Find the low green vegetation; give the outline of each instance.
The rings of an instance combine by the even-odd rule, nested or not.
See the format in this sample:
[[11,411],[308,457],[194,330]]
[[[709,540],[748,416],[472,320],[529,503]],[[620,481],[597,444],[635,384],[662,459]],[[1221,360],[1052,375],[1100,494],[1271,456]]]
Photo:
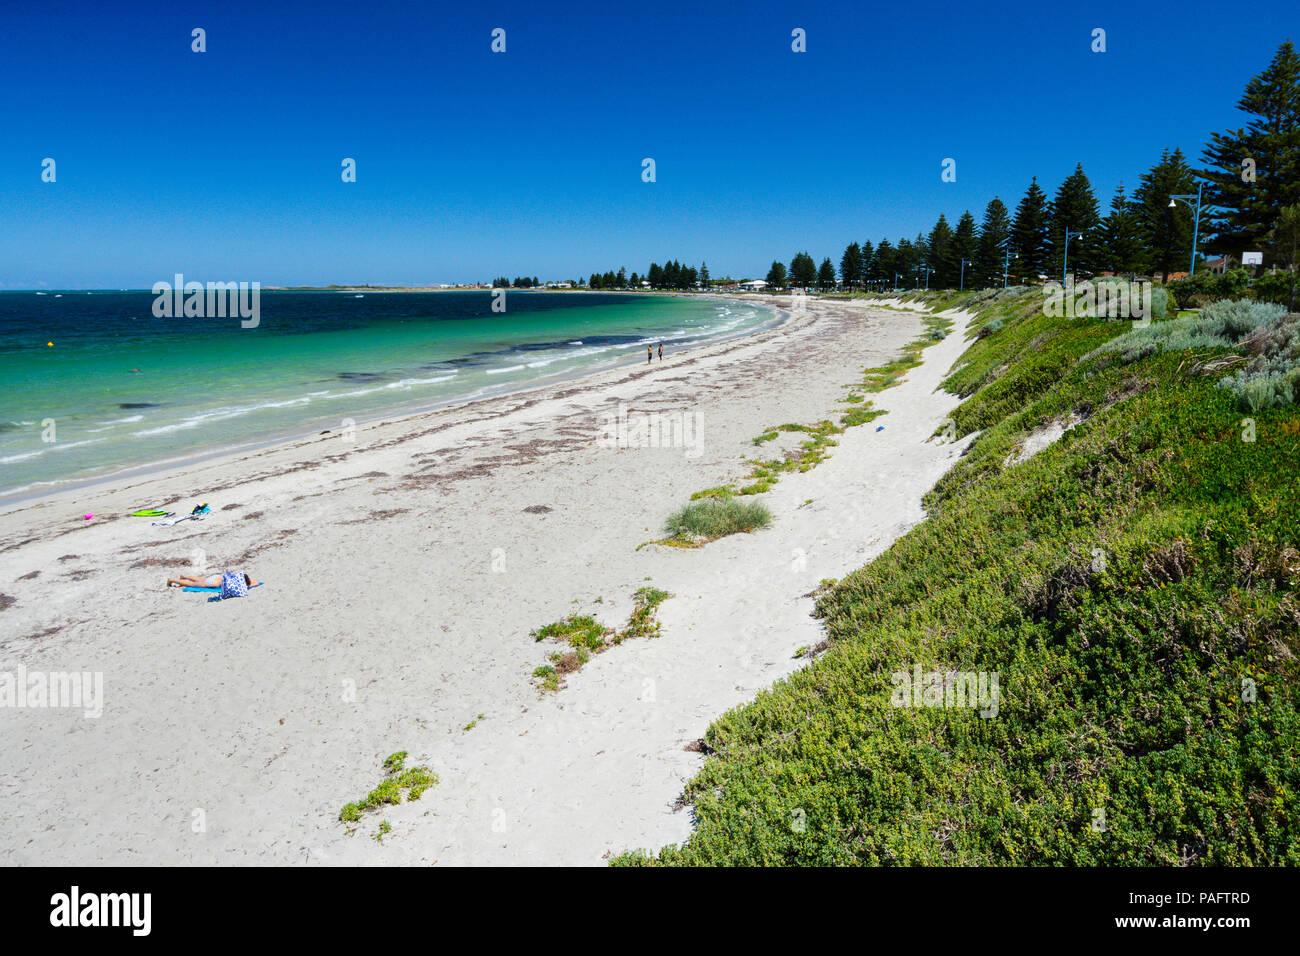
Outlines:
[[383,763],[384,778],[377,787],[360,800],[345,805],[339,813],[339,819],[347,824],[359,821],[363,813],[377,809],[383,806],[400,804],[404,792],[409,801],[417,801],[425,790],[437,784],[439,778],[425,766],[405,768],[406,750],[389,755]]
[[1166,288],[1181,308],[1198,310],[1222,299],[1248,299],[1259,302],[1286,304],[1291,300],[1293,276],[1284,271],[1275,273],[1265,272],[1257,278],[1253,278],[1250,270],[1236,268],[1220,274],[1209,270],[1200,270],[1195,275],[1169,282]]
[[681,546],[697,546],[730,534],[753,532],[770,524],[771,515],[766,506],[758,502],[742,502],[728,496],[703,498],[686,505],[666,520],[665,529],[668,539],[656,543],[672,543]]
[[692,501],[709,498],[716,499],[725,499],[734,496],[734,489],[728,486],[720,486],[693,493],[691,496]]
[[680,547],[697,547],[730,534],[753,531],[766,526],[771,518],[765,506],[743,504],[732,499],[766,493],[778,482],[782,474],[808,471],[829,457],[830,449],[838,445],[834,437],[847,429],[867,423],[887,413],[866,400],[862,392],[879,392],[900,382],[907,371],[921,364],[921,350],[946,336],[951,325],[949,320],[925,315],[923,335],[905,347],[899,359],[885,366],[864,369],[863,381],[846,386],[849,392],[842,402],[852,406],[841,414],[838,424],[828,419],[809,424],[787,423],[769,427],[753,439],[753,444],[760,447],[786,433],[803,433],[806,437],[796,447],[775,458],[756,458],[747,460],[750,469],[744,484],[719,486],[692,493],[690,503],[671,516],[666,523],[667,538],[646,543]]
[[600,624],[591,616],[574,614],[533,631],[530,635],[535,641],[550,640],[562,641],[576,648],[581,647],[594,649],[604,645],[607,634],[611,633],[610,629]]
[[549,656],[550,663],[536,668],[533,675],[537,687],[544,692],[556,692],[563,686],[563,676],[577,671],[588,662],[593,654],[600,653],[628,639],[658,636],[660,625],[655,616],[658,606],[672,595],[668,592],[649,586],[643,586],[633,594],[633,610],[624,629],[617,631],[600,624],[593,617],[573,615],[533,631],[531,635],[536,641],[547,640],[558,641],[568,645],[569,650],[552,652]]
[[[1294,366],[1296,318],[1273,318],[1244,329],[1225,310],[1222,328],[1161,323],[1131,332],[1127,321],[1045,319],[1037,291],[984,300],[965,355],[944,387],[966,399],[954,415],[960,434],[978,431],[967,452],[926,498],[928,517],[874,562],[834,584],[816,603],[828,640],[811,664],[713,723],[705,737],[707,763],[684,792],[696,829],[683,845],[617,856],[616,865],[806,864],[1019,865],[1300,865],[1300,761],[1300,508],[1300,414],[1293,383],[1254,403],[1225,377],[1287,375]],[[916,674],[996,676],[995,707],[930,706],[899,691]],[[1012,453],[1032,431],[1067,416],[1080,421],[1053,444],[1017,465]]]

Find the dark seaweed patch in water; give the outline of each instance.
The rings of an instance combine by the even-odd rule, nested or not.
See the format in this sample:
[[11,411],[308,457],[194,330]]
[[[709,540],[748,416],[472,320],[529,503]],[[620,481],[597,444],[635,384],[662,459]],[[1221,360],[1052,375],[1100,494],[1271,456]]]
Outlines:
[[154,403],[138,403],[129,402],[125,403],[119,403],[119,409],[143,409],[148,408],[161,407],[161,405]]
[[350,381],[371,382],[381,380],[386,377],[383,373],[369,372],[349,372],[345,371],[337,374],[338,378]]
[[[639,332],[633,333],[585,336],[578,339],[570,339],[539,343],[525,343],[503,350],[500,354],[556,350],[569,350],[599,346],[622,345],[640,342],[648,333]],[[575,344],[579,340],[581,345]]]

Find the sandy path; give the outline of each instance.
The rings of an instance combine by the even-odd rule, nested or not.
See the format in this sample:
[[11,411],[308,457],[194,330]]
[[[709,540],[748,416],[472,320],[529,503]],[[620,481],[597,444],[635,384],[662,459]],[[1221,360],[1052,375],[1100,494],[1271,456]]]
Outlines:
[[[934,388],[963,348],[963,321],[902,384],[875,397],[890,414],[842,435],[830,458],[808,473],[785,476],[765,498],[775,516],[772,528],[690,550],[636,546],[658,535],[663,519],[694,491],[738,479],[763,427],[828,417],[863,366],[881,364],[921,331],[918,316],[859,304],[812,302],[810,316],[753,337],[690,351],[662,363],[358,430],[354,442],[334,434],[91,493],[65,494],[0,516],[0,590],[16,601],[0,613],[0,671],[102,671],[106,701],[99,719],[60,709],[0,709],[0,860],[6,863],[245,863],[598,864],[607,851],[683,840],[691,820],[671,805],[703,758],[684,749],[715,717],[802,665],[793,652],[820,639],[808,591],[869,561],[922,517],[920,498],[965,446],[926,441],[957,402]],[[648,582],[675,594],[660,607],[661,636],[631,641],[596,657],[557,694],[541,696],[528,679],[552,647],[529,641],[528,631],[580,608],[617,627],[627,619],[633,591]],[[402,748],[441,777],[422,799],[367,817],[352,837],[336,819],[339,808],[377,784],[383,757]],[[605,420],[621,402],[632,409],[698,415],[703,437],[697,448],[608,448],[598,440]],[[270,582],[247,599],[222,603],[158,588],[165,574],[194,559],[210,573],[235,564]],[[205,522],[156,529],[140,518],[77,523],[82,510],[108,515],[174,497],[209,501],[217,512]],[[382,818],[394,828],[382,845],[368,838]],[[784,436],[763,452],[793,447],[798,436]]]

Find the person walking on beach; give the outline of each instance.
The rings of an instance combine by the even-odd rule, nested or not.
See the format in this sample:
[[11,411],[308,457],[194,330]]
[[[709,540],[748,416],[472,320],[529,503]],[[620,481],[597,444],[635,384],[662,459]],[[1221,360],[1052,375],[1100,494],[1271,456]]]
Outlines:
[[647,346],[647,360],[648,364],[653,363],[653,346],[649,344]]
[[663,359],[663,344],[661,341],[658,346],[658,357],[661,362]]

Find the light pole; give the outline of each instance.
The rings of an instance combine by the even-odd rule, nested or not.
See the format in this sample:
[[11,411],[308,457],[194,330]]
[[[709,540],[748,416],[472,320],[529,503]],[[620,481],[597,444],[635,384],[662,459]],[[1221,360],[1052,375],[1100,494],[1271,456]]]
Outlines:
[[964,269],[965,265],[970,264],[970,260],[963,258],[961,260],[961,267],[959,291],[964,291]]
[[1087,230],[1082,231],[1072,232],[1069,227],[1066,227],[1065,234],[1063,264],[1063,273],[1062,284],[1065,284],[1068,271],[1068,254],[1069,242],[1072,237],[1081,237]]
[[[1191,260],[1189,270],[1189,276],[1194,275],[1195,261],[1199,232],[1199,217],[1201,209],[1203,183],[1198,183],[1197,192],[1194,196],[1190,194],[1171,195],[1169,208],[1175,208],[1177,201],[1182,200],[1194,209],[1194,233],[1191,251]],[[1191,205],[1194,198],[1195,206]]]
[[1004,249],[1004,289],[1008,288],[1009,259],[1014,255],[1019,256],[1011,252],[1011,241],[1012,237],[1009,235],[995,245]]
[[925,288],[928,292],[928,283],[930,275],[934,270],[929,267],[928,264],[923,264],[918,266],[917,270],[918,276],[924,269],[925,275]]

